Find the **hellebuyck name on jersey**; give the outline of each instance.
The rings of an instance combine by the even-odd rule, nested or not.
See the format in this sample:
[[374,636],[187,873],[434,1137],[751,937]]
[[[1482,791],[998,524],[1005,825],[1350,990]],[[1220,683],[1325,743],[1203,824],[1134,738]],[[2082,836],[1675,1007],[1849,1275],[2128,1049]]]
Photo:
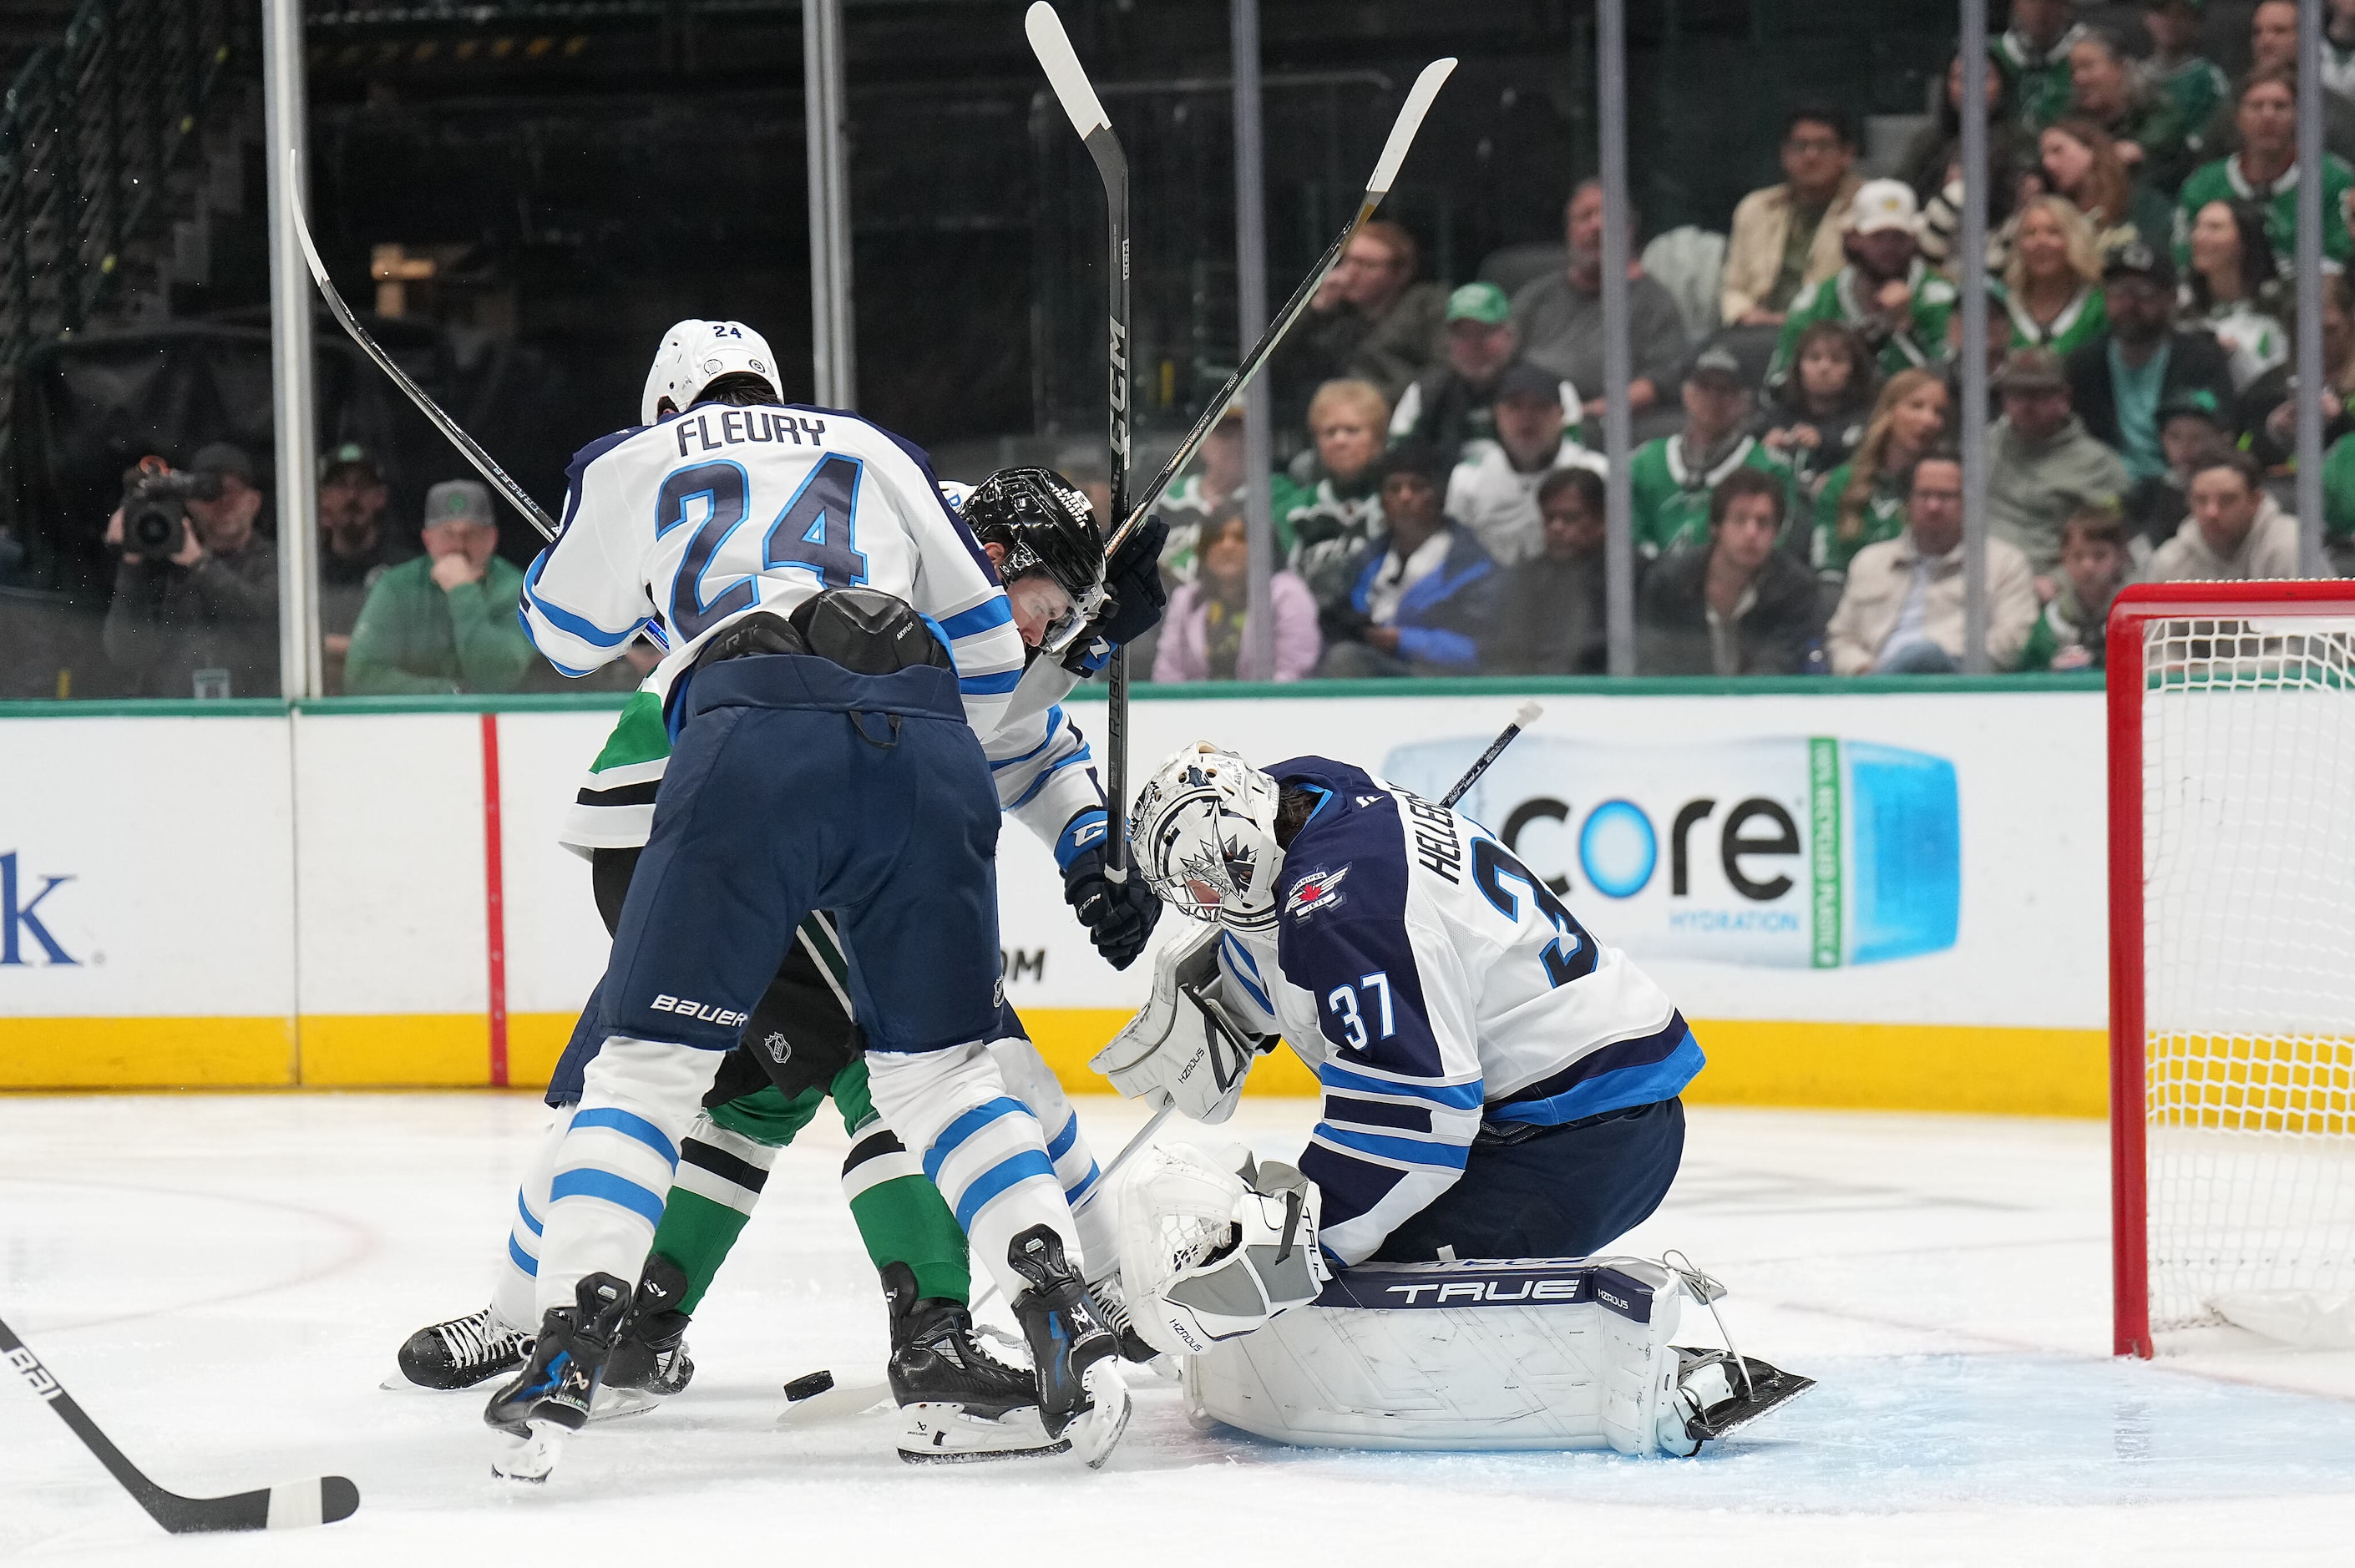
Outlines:
[[1359,1264],[1460,1177],[1483,1121],[1555,1126],[1664,1100],[1678,1094],[1704,1064],[1700,1047],[1669,998],[1619,950],[1597,941],[1544,883],[1470,820],[1348,765],[1308,756],[1268,768],[1280,786],[1320,797],[1310,817],[1286,850],[1273,936],[1230,934],[1220,945],[1223,995],[1242,1017],[1302,1046],[1321,1043],[1322,1116],[1300,1164],[1322,1194],[1321,1239],[1344,1264]]

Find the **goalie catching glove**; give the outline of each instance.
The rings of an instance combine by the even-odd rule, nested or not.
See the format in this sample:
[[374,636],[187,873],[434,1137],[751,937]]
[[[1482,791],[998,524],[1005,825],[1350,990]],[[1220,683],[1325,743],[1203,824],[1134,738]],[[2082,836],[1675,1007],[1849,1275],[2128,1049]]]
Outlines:
[[1153,988],[1147,1003],[1089,1064],[1126,1097],[1143,1099],[1157,1108],[1167,1102],[1191,1120],[1214,1126],[1231,1115],[1255,1056],[1273,1048],[1280,1036],[1252,1033],[1237,1023],[1218,998],[1220,931],[1210,927],[1163,946],[1156,959]]
[[1156,1349],[1172,1354],[1201,1354],[1217,1342],[1249,1334],[1284,1310],[1316,1299],[1330,1275],[1317,1241],[1318,1193],[1313,1184],[1292,1167],[1275,1163],[1256,1165],[1239,1149],[1230,1160],[1192,1144],[1151,1148],[1136,1162],[1119,1189],[1122,1277],[1135,1330]]

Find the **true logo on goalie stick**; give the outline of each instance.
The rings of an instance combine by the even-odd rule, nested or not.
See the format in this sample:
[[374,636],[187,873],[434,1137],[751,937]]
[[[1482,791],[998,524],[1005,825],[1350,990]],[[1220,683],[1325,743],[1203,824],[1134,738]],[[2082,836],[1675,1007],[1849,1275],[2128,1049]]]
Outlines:
[[1306,918],[1319,910],[1337,906],[1344,899],[1340,887],[1350,868],[1345,865],[1337,870],[1328,871],[1320,867],[1295,884],[1287,897],[1284,913],[1288,917]]

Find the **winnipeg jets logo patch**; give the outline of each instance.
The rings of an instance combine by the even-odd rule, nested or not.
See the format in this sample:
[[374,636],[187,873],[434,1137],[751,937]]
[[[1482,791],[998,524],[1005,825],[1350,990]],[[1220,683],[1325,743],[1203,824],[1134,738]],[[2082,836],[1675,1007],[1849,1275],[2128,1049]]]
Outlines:
[[1319,910],[1337,905],[1343,899],[1340,887],[1350,868],[1346,865],[1337,870],[1327,871],[1322,868],[1311,873],[1295,885],[1286,900],[1284,915],[1305,918]]

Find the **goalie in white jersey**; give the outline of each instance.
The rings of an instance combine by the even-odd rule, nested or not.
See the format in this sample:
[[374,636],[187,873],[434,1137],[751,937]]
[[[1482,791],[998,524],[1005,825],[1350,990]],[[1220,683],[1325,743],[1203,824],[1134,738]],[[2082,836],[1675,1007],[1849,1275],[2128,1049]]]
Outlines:
[[680,1141],[805,915],[825,908],[837,921],[877,1107],[922,1162],[1014,1308],[1034,1354],[1045,1431],[1100,1464],[1126,1419],[1115,1344],[1085,1296],[1078,1234],[1038,1120],[1010,1094],[986,1048],[998,1015],[994,858],[1001,804],[984,746],[1019,757],[1054,753],[1056,714],[1016,712],[1028,648],[1063,655],[1103,609],[1102,543],[1087,517],[1068,518],[1083,568],[1001,576],[964,520],[945,503],[921,450],[855,415],[782,404],[767,344],[740,323],[685,322],[668,333],[647,378],[641,425],[591,445],[574,458],[561,534],[529,570],[519,614],[535,644],[561,670],[577,675],[608,662],[650,624],[669,649],[653,678],[676,748],[661,775],[646,845],[629,878],[574,1114],[554,1160],[536,1275],[540,1331],[525,1372],[493,1398],[485,1420],[521,1442],[496,1462],[503,1474],[544,1478],[567,1435],[583,1424],[672,1178]]
[[[1680,1093],[1704,1059],[1676,1004],[1622,953],[1595,939],[1548,887],[1476,823],[1346,763],[1305,756],[1262,769],[1206,743],[1168,758],[1140,792],[1130,834],[1137,867],[1160,898],[1212,927],[1162,949],[1151,1002],[1095,1061],[1125,1095],[1168,1102],[1201,1122],[1230,1116],[1253,1056],[1283,1034],[1319,1075],[1323,1110],[1296,1171],[1182,1144],[1155,1150],[1120,1185],[1123,1284],[1135,1330],[1181,1361],[1193,1411],[1284,1441],[1406,1447],[1614,1446],[1624,1452],[1686,1454],[1807,1386],[1760,1362],[1670,1345],[1681,1300],[1712,1301],[1721,1289],[1689,1266],[1593,1256],[1655,1211],[1676,1176],[1684,1143]],[[1479,1330],[1438,1327],[1432,1312],[1476,1314]]]

